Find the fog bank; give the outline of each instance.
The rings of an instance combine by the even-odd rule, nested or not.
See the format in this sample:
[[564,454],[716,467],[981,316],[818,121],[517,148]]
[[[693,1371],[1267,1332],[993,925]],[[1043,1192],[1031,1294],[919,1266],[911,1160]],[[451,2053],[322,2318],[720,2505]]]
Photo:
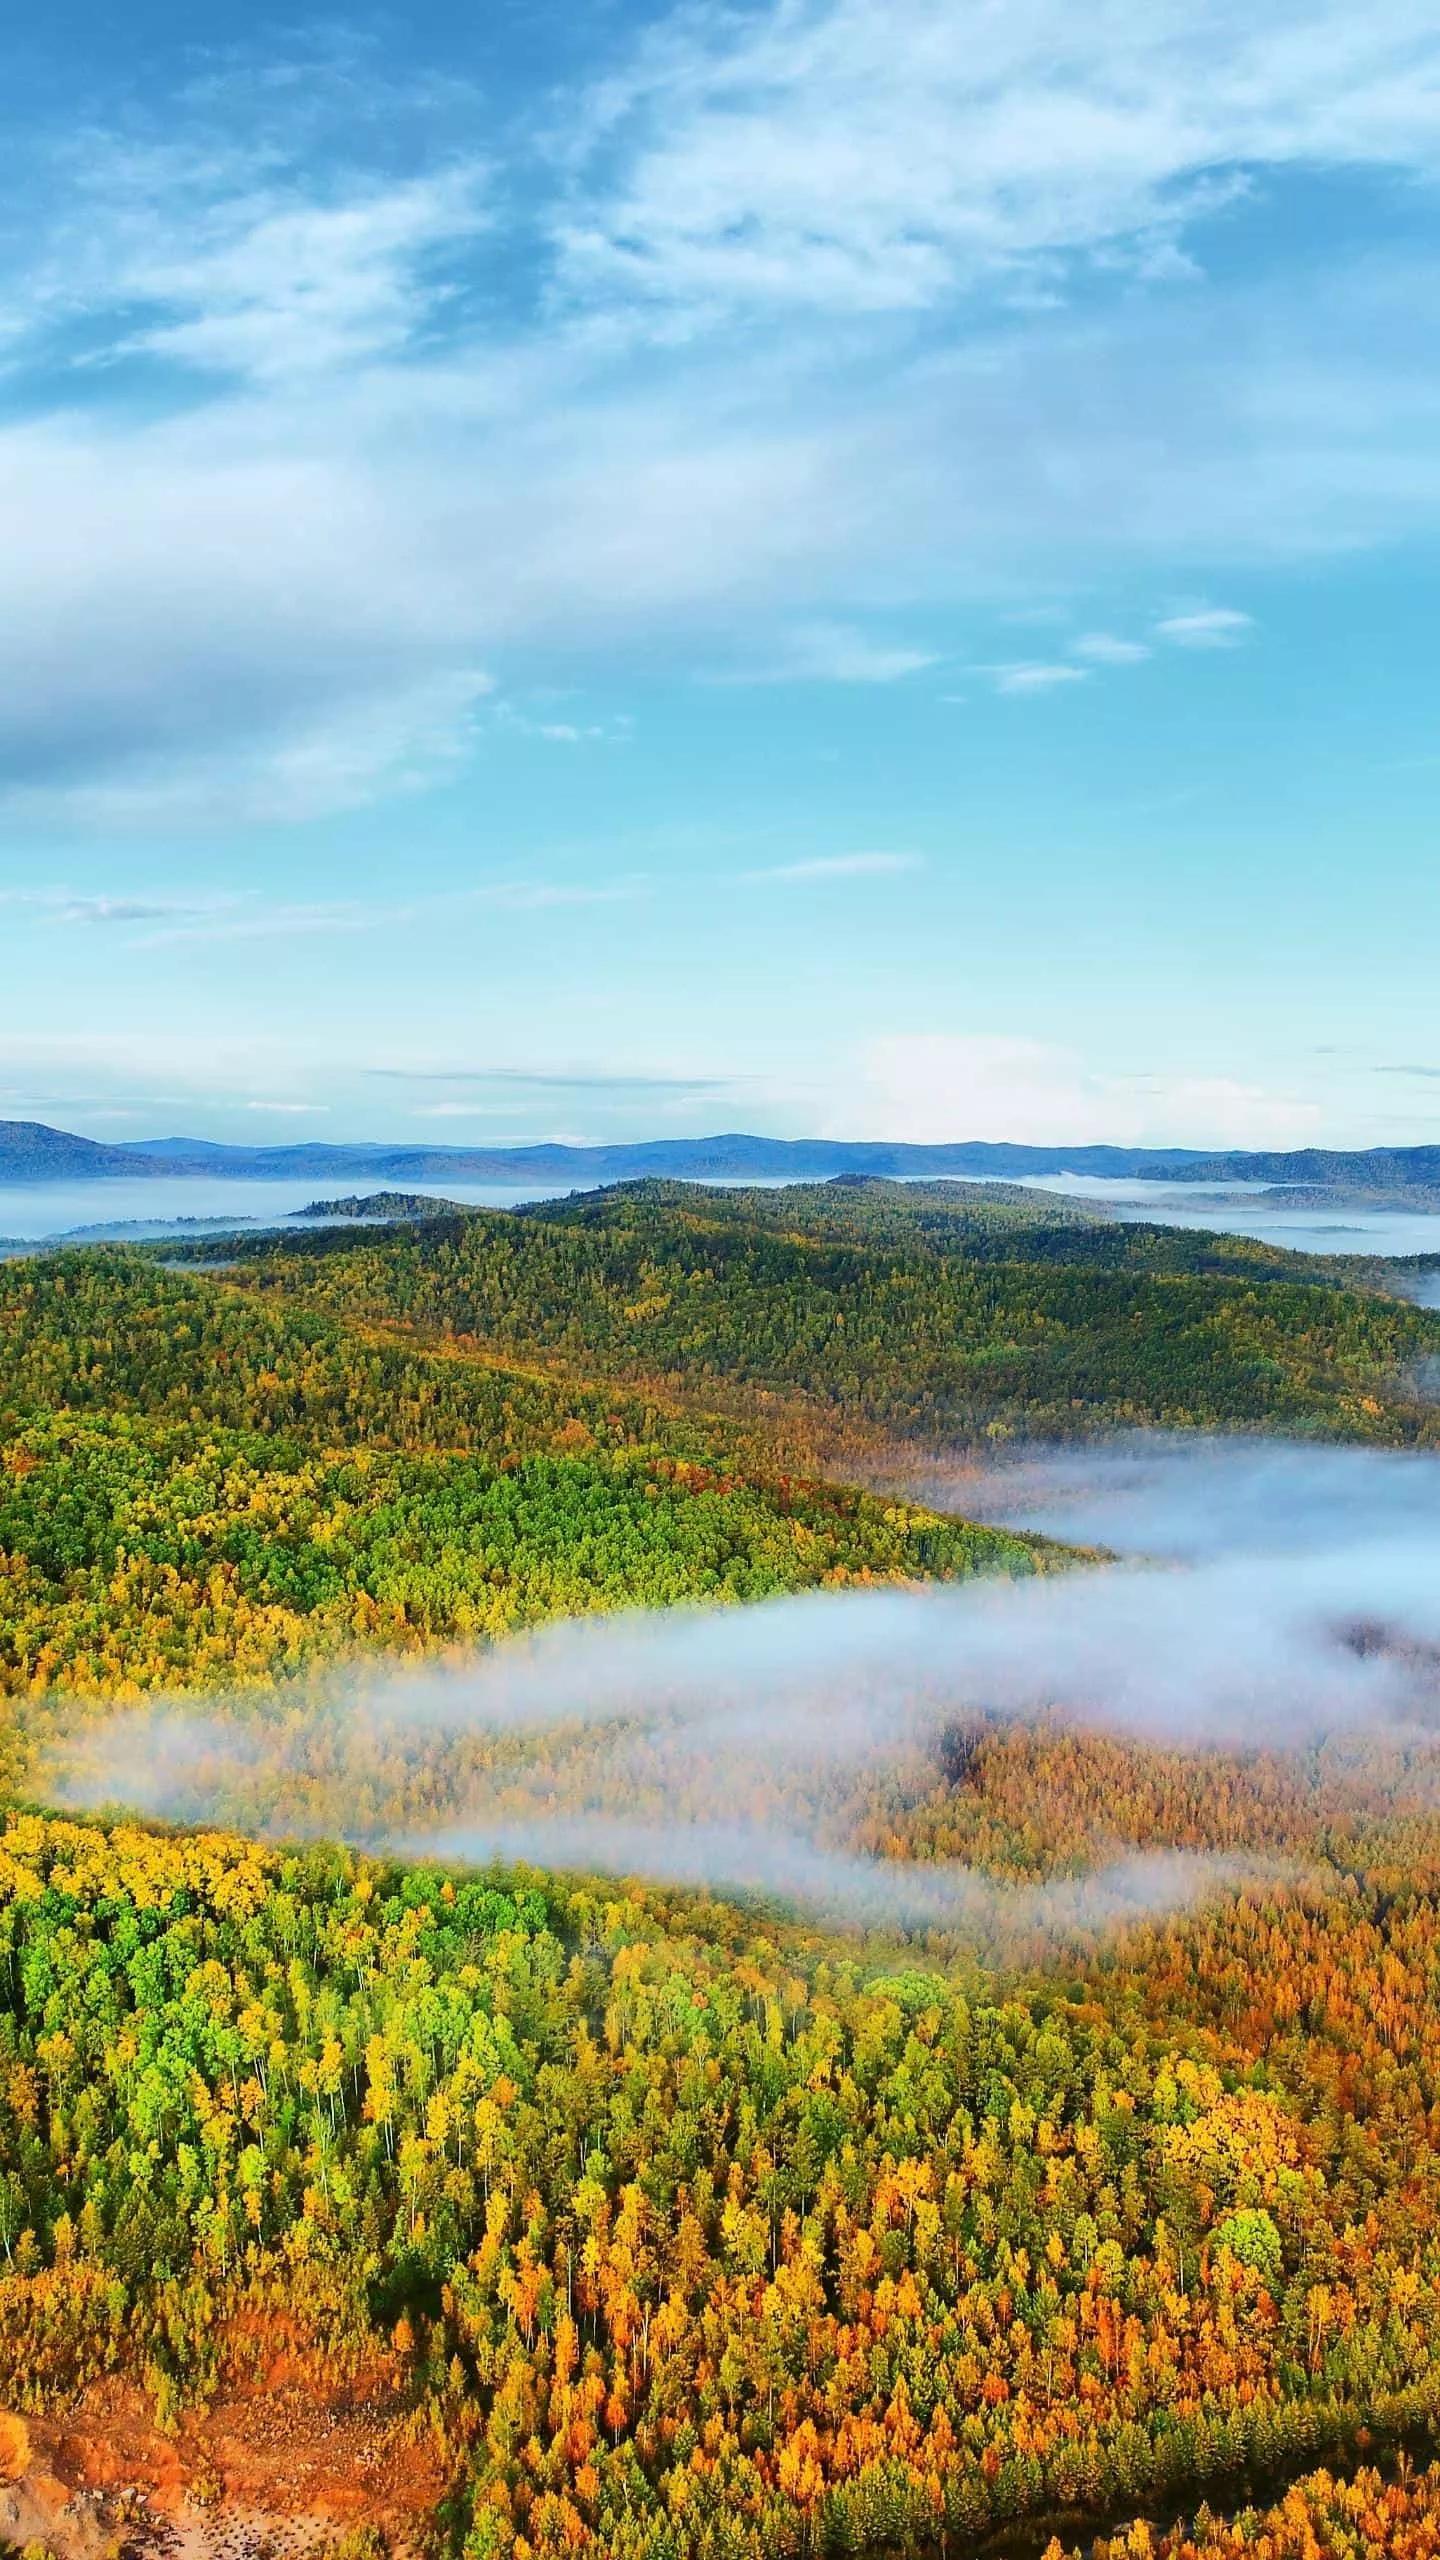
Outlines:
[[668,1883],[761,1891],[864,1922],[974,1931],[1102,1927],[1136,1909],[1169,1908],[1234,1877],[1232,1866],[1094,1838],[1084,1874],[1015,1889],[951,1861],[867,1854],[909,1808],[965,1785],[975,1740],[1008,1724],[1079,1725],[1195,1752],[1297,1751],[1339,1737],[1407,1753],[1422,1800],[1440,1800],[1440,1470],[1436,1460],[1341,1450],[1138,1438],[1098,1450],[1033,1452],[965,1485],[965,1507],[1117,1547],[1147,1545],[1152,1557],[1020,1579],[817,1593],[745,1607],[578,1620],[416,1670],[373,1662],[243,1699],[158,1703],[96,1724],[93,1709],[60,1721],[48,1772],[52,1792],[73,1805],[119,1804],[182,1821],[218,1820],[274,1836],[339,1836],[409,1852],[644,1875]]
[[1290,1559],[1357,1545],[1435,1540],[1440,1556],[1440,1459],[1429,1453],[1136,1431],[1090,1446],[1023,1450],[979,1468],[967,1463],[903,1470],[912,1498],[973,1517],[1130,1554],[1193,1560],[1232,1555]]

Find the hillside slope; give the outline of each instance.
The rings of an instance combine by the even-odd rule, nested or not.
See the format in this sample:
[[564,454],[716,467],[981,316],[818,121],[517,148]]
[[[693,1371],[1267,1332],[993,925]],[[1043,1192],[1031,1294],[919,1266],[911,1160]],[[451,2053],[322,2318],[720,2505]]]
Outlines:
[[549,1617],[689,1601],[735,1601],[851,1582],[948,1578],[982,1569],[1029,1573],[1058,1552],[1046,1541],[974,1526],[779,1470],[734,1432],[610,1386],[572,1387],[538,1372],[428,1351],[316,1313],[249,1298],[224,1283],[185,1277],[112,1247],[0,1268],[0,1690],[29,1696],[60,1687],[98,1694],[255,1680],[356,1647],[408,1651],[493,1637]]
[[[1429,2550],[1440,2491],[1399,2459],[1440,2431],[1440,1744],[1430,1723],[1220,1751],[991,1710],[907,1722],[887,1648],[846,1751],[831,1687],[816,1674],[814,1830],[778,1824],[797,1749],[741,1675],[723,1735],[707,1687],[694,1749],[672,1747],[687,1699],[637,1698],[630,1668],[599,1713],[581,1638],[544,1714],[475,1712],[476,1664],[452,1675],[455,1719],[388,1717],[354,1655],[470,1643],[561,1613],[1069,1565],[1065,1553],[794,1473],[778,1453],[820,1418],[833,1439],[1166,1415],[1375,1440],[1425,1439],[1431,1415],[1403,1378],[1434,1351],[1440,1321],[1262,1249],[1102,1226],[1031,1197],[672,1193],[650,1186],[519,1218],[484,1213],[217,1250],[223,1269],[105,1246],[0,1269],[0,2078],[0,2466],[9,2516],[34,2531],[41,2459],[76,2466],[73,2560],[116,2545],[285,2555],[410,2560],[426,2524],[451,2560],[822,2560],[822,2554],[1039,2555],[1106,2530],[1133,2556],[1173,2517],[1167,2550]],[[748,1824],[779,1853],[748,1895],[621,1879],[636,1804],[653,1826]],[[191,1800],[199,1829],[17,1807],[59,1768],[84,1802]],[[806,1845],[881,1897],[802,1926],[787,1861]],[[456,1811],[498,1822],[543,1809],[556,1874],[496,1864]],[[339,1654],[321,1693],[283,1675]]]
[[88,1181],[162,1173],[169,1169],[162,1163],[128,1147],[108,1145],[38,1123],[0,1120],[0,1182]]
[[969,1444],[1003,1432],[1062,1437],[1119,1423],[1286,1430],[1401,1444],[1440,1441],[1440,1415],[1423,1382],[1440,1350],[1440,1317],[1404,1301],[1333,1284],[1330,1268],[1235,1239],[1089,1222],[1032,1201],[940,1203],[887,1190],[720,1193],[641,1185],[515,1214],[481,1212],[357,1237],[330,1231],[244,1243],[228,1278],[267,1299],[325,1311],[339,1321],[382,1321],[509,1355],[543,1357],[563,1372],[654,1386],[774,1426],[787,1407],[834,1450],[886,1433],[935,1445]]

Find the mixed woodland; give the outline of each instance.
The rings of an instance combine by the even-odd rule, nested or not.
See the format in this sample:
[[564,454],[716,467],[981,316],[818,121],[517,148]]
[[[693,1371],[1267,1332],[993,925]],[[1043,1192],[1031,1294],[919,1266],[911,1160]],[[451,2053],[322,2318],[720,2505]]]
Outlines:
[[[807,1913],[785,1894],[406,1850],[456,1769],[455,1747],[367,1726],[363,1789],[340,1751],[377,1665],[491,1659],[548,1622],[697,1603],[723,1611],[803,1592],[1113,1570],[1103,1560],[864,1489],[903,1459],[1156,1425],[1435,1450],[1440,1326],[1381,1265],[1353,1272],[1230,1238],[1103,1223],[1024,1192],[846,1183],[766,1193],[635,1185],[522,1214],[470,1212],[153,1250],[95,1246],[0,1267],[0,2402],[35,2412],[124,2374],[169,2425],[281,2331],[318,2384],[383,2387],[442,2480],[434,2542],[471,2560],[808,2560],[813,2553],[1213,2556],[1440,2553],[1440,1730],[1204,1752],[987,1714],[826,1778],[815,1836],[857,1862],[980,1879],[1004,1925]],[[463,1777],[531,1815],[604,1805],[696,1817],[705,1785],[763,1812],[771,1766],[677,1770],[622,1708],[612,1723],[471,1738]],[[213,1793],[200,1754],[193,1821],[141,1820],[117,1759],[112,1806],[59,1801],[55,1753],[137,1729],[162,1757],[178,1711],[231,1738]],[[1071,1888],[1128,1852],[1190,1861],[1197,1887],[1093,1927]]]

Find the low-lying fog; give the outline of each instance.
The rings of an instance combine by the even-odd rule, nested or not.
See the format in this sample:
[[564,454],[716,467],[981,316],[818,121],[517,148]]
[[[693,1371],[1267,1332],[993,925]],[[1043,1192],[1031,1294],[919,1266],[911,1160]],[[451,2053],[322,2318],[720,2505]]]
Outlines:
[[[217,1176],[133,1177],[45,1184],[0,1183],[0,1239],[50,1242],[113,1227],[160,1237],[178,1226],[212,1223],[257,1229],[285,1223],[316,1198],[396,1187],[473,1206],[504,1208],[569,1196],[578,1185],[405,1181],[364,1174],[274,1182]],[[1411,1256],[1440,1253],[1440,1213],[1361,1206],[1326,1209],[1287,1207],[1283,1194],[1256,1184],[1227,1183],[1191,1192],[1182,1185],[1157,1180],[1107,1181],[1085,1175],[1024,1176],[1022,1185],[1129,1219],[1168,1226],[1232,1232],[1300,1251],[1326,1255]],[[1421,1302],[1440,1305],[1440,1275],[1431,1275],[1417,1285],[1434,1292]],[[753,1187],[774,1189],[777,1180],[758,1177]]]
[[906,1470],[906,1489],[913,1498],[976,1519],[1036,1530],[1063,1540],[1151,1558],[1301,1557],[1359,1545],[1432,1540],[1440,1567],[1440,1459],[1423,1452],[1389,1452],[1251,1438],[1134,1432],[1086,1447],[1024,1449],[986,1464]]
[[742,1608],[578,1620],[423,1670],[376,1666],[212,1706],[162,1704],[100,1724],[81,1712],[54,1745],[53,1790],[73,1804],[119,1803],[185,1820],[217,1818],[276,1834],[335,1833],[415,1850],[763,1889],[856,1919],[975,1930],[1082,1925],[1191,1898],[1235,1871],[1145,1843],[1096,1843],[1089,1872],[1015,1894],[966,1866],[865,1855],[855,1842],[877,1805],[917,1803],[937,1786],[955,1740],[1009,1721],[1075,1722],[1192,1751],[1281,1749],[1380,1734],[1430,1763],[1440,1741],[1440,1463],[1424,1457],[1270,1444],[1135,1438],[1090,1451],[1037,1452],[927,1489],[949,1506],[1123,1551],[1127,1560],[1021,1579],[813,1594]]
[[510,1209],[537,1198],[565,1196],[576,1186],[548,1190],[542,1185],[408,1182],[400,1186],[381,1177],[311,1177],[304,1180],[270,1181],[208,1176],[112,1178],[44,1184],[0,1183],[0,1238],[49,1242],[114,1228],[161,1237],[172,1230],[207,1223],[255,1229],[286,1223],[315,1200],[396,1187],[469,1205]]
[[1297,1252],[1326,1256],[1407,1257],[1440,1253],[1440,1211],[1338,1201],[1329,1207],[1287,1198],[1287,1186],[1237,1180],[1196,1185],[1139,1177],[1129,1180],[1065,1173],[1019,1177],[1020,1187],[1063,1197],[1075,1205],[1132,1222],[1235,1234]]

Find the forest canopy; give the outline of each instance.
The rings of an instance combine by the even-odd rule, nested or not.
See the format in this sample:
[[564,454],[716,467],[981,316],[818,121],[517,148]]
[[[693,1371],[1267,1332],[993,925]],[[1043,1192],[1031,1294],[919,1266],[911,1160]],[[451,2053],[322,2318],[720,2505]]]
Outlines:
[[1440,1412],[1426,1383],[1440,1348],[1440,1316],[1382,1288],[1343,1286],[1332,1267],[1241,1239],[1097,1222],[1031,1197],[939,1199],[957,1186],[829,1185],[777,1192],[698,1192],[647,1182],[518,1213],[481,1211],[365,1237],[322,1229],[230,1249],[229,1282],[267,1300],[485,1351],[541,1358],[560,1375],[617,1379],[775,1427],[784,1413],[830,1456],[888,1436],[953,1447],[999,1436],[1067,1437],[1117,1425],[1285,1430],[1397,1445],[1440,1442]]
[[[148,1252],[109,1246],[29,1257],[0,1269],[0,1681],[7,1797],[0,1855],[0,2398],[34,2413],[128,2377],[172,2425],[283,2334],[315,2394],[376,2392],[439,2478],[434,2535],[472,2560],[779,2560],[833,2552],[1192,2553],[1435,2550],[1440,2477],[1426,2469],[1440,2397],[1440,1742],[1431,1726],[1205,1747],[984,1710],[828,1767],[813,1810],[825,1853],[927,1883],[929,1917],[803,1918],[777,1887],[730,1894],[391,1848],[464,1769],[508,1806],[689,1821],[764,1817],[783,1754],[679,1764],[634,1715],[426,1742],[374,1727],[363,1822],[336,1785],[370,1665],[496,1646],[555,1620],[836,1591],[1108,1570],[1091,1557],[866,1491],[887,1453],[1093,1437],[1130,1421],[1430,1449],[1440,1321],[1389,1287],[1239,1241],[1103,1223],[1030,1196],[863,1183],[754,1194],[639,1185],[522,1214],[469,1212]],[[101,1751],[128,1732],[153,1759],[188,1750],[196,1821],[176,1828],[42,1800],[60,1734]],[[1096,1920],[1083,1889],[1110,1862],[1164,1859],[1173,1881]],[[935,1888],[978,1878],[993,1927],[946,1922]],[[230,1828],[199,1818],[213,1751],[226,1760]]]

